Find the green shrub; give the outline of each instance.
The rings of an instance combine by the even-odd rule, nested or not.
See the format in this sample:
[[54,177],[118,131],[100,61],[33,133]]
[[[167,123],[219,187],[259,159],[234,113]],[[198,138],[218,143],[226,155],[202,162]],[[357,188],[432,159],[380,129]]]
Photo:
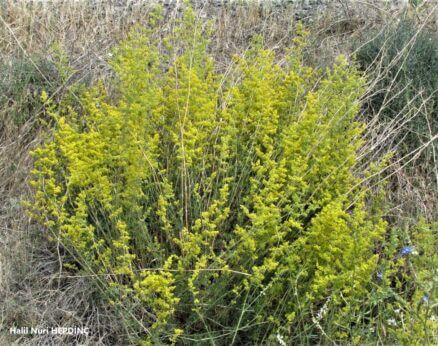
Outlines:
[[[392,139],[397,145],[402,156],[414,151],[422,145],[429,142],[438,131],[438,106],[437,102],[438,84],[438,36],[436,32],[426,26],[418,25],[407,17],[395,24],[390,24],[380,32],[372,32],[367,35],[367,41],[370,36],[374,37],[358,49],[357,59],[363,69],[369,69],[376,72],[376,81],[367,104],[372,114],[379,114],[381,120],[389,124],[403,125],[400,129],[393,132]],[[425,172],[429,174],[436,174],[436,161],[434,157],[432,145],[421,154],[421,162]],[[410,120],[404,124],[405,120]]]
[[197,344],[207,343],[232,344],[306,344],[364,340],[363,330],[373,323],[362,318],[376,279],[379,262],[376,246],[382,242],[386,227],[379,204],[361,183],[366,171],[354,176],[364,125],[354,120],[360,106],[358,100],[364,89],[364,79],[342,56],[328,71],[315,70],[302,64],[303,35],[297,37],[285,64],[276,64],[273,52],[264,48],[260,38],[256,38],[245,56],[235,58],[234,65],[226,74],[216,73],[214,60],[207,55],[208,35],[197,22],[192,11],[187,10],[182,21],[164,41],[157,41],[151,30],[136,30],[116,49],[113,62],[118,99],[110,101],[102,86],[96,86],[83,95],[80,107],[46,104],[56,123],[45,144],[34,150],[35,166],[33,172],[34,200],[28,204],[33,216],[49,231],[49,241],[62,245],[64,269],[90,275],[104,295],[121,314],[132,338],[129,342]]
[[[438,244],[437,224],[428,224],[421,220],[415,227],[394,228],[388,233],[386,238],[381,245],[382,251],[379,262],[376,280],[377,285],[372,289],[364,311],[364,316],[372,322],[372,327],[377,335],[384,335],[387,344],[418,345],[433,345],[437,343],[438,323],[436,319],[437,311],[437,270],[438,258],[436,251]],[[370,334],[369,341],[375,340],[374,336]]]
[[36,56],[28,57],[14,59],[11,61],[4,61],[0,63],[0,106],[2,110],[8,113],[8,117],[12,118],[13,122],[17,125],[23,124],[27,120],[32,117],[35,111],[42,110],[43,106],[40,99],[40,95],[43,89],[51,93],[55,90],[53,84],[57,74],[55,66],[46,59]]

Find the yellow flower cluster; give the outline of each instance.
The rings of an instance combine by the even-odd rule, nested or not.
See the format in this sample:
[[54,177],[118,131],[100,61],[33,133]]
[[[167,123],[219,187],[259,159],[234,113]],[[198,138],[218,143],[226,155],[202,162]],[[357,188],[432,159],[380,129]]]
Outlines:
[[55,234],[70,251],[80,270],[104,275],[109,288],[120,293],[112,298],[114,303],[140,302],[144,310],[137,315],[142,325],[150,329],[149,339],[175,342],[186,335],[216,335],[228,330],[229,341],[254,341],[273,333],[282,323],[291,330],[303,320],[311,318],[311,310],[330,298],[330,305],[340,306],[359,297],[366,290],[377,262],[372,248],[385,230],[384,221],[370,217],[365,201],[367,197],[353,174],[363,126],[355,121],[364,81],[342,56],[333,68],[321,72],[301,64],[305,34],[294,41],[286,64],[279,65],[272,50],[264,49],[261,38],[256,38],[245,56],[236,58],[230,71],[221,75],[207,52],[208,41],[192,10],[187,10],[181,23],[163,42],[151,29],[138,29],[116,49],[114,60],[116,99],[112,101],[100,84],[83,95],[80,108],[47,105],[56,122],[52,138],[35,150],[34,199],[29,207],[34,217]]

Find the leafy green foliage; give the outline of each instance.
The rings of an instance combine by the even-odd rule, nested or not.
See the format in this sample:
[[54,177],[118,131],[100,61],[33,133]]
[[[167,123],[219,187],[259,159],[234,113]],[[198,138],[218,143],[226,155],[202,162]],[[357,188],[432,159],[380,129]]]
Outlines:
[[[364,317],[372,322],[374,332],[378,335],[383,335],[389,344],[435,344],[438,325],[436,320],[437,286],[437,271],[438,257],[436,253],[438,243],[437,224],[426,224],[423,219],[414,227],[401,229],[395,228],[388,232],[386,239],[382,243],[382,251],[376,276],[376,284],[370,292],[368,302],[364,312]],[[373,340],[372,334],[367,340]]]
[[287,344],[351,340],[360,328],[370,324],[357,320],[374,284],[379,261],[375,246],[383,241],[386,225],[379,210],[372,209],[372,197],[361,186],[361,179],[352,173],[357,163],[363,125],[355,121],[365,80],[342,56],[328,71],[315,70],[302,64],[303,35],[295,39],[286,64],[276,64],[274,53],[264,48],[261,38],[255,38],[251,49],[242,57],[236,57],[233,68],[225,75],[216,72],[214,61],[207,53],[208,37],[191,10],[186,10],[182,23],[162,42],[154,38],[153,29],[139,29],[117,48],[112,63],[117,74],[118,99],[111,102],[100,85],[85,92],[78,110],[64,103],[56,107],[43,98],[56,124],[46,143],[34,151],[35,167],[33,173],[34,199],[29,205],[32,216],[49,230],[53,241],[59,240],[69,255],[64,258],[65,266],[95,277],[96,283],[129,321],[129,331],[136,336],[131,342],[197,344],[207,342],[225,344],[264,344],[281,340]]

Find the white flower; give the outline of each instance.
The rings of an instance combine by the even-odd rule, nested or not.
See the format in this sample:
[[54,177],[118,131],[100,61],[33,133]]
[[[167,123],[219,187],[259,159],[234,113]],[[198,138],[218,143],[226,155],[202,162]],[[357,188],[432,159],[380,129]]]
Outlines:
[[397,326],[397,323],[395,319],[393,318],[387,320],[388,325],[393,326]]
[[266,296],[266,292],[270,287],[270,285],[266,285],[268,286],[264,287],[260,294],[263,296]]
[[328,304],[331,300],[331,296],[330,295],[320,310],[317,315],[317,320],[319,321],[326,315],[328,308]]
[[287,345],[282,336],[278,333],[277,333],[276,337],[278,341],[281,346],[287,346]]

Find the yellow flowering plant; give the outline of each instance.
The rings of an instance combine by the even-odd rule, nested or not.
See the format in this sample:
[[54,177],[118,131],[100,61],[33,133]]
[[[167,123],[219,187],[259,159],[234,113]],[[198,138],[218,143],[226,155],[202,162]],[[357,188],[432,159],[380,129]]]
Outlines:
[[[303,65],[304,31],[293,42],[286,62],[278,63],[273,51],[263,47],[263,39],[256,37],[246,54],[235,58],[227,73],[220,73],[208,51],[208,29],[199,23],[193,11],[187,8],[179,25],[162,41],[152,28],[133,30],[130,36],[115,49],[113,61],[115,97],[111,98],[101,84],[91,88],[81,98],[81,107],[45,104],[56,123],[46,142],[34,150],[35,165],[33,176],[34,197],[29,207],[32,214],[66,250],[65,265],[75,265],[75,271],[98,276],[100,288],[108,292],[112,304],[126,307],[135,306],[136,334],[148,344],[170,343],[191,344],[214,340],[221,344],[253,344],[273,342],[280,330],[284,341],[293,344],[305,333],[309,343],[348,338],[352,312],[366,298],[378,263],[374,245],[384,236],[386,225],[381,216],[371,212],[369,200],[373,198],[361,186],[359,177],[355,173],[364,125],[354,120],[360,108],[359,99],[364,90],[364,79],[344,56],[324,72]],[[337,314],[329,323],[325,318],[326,314]]]

